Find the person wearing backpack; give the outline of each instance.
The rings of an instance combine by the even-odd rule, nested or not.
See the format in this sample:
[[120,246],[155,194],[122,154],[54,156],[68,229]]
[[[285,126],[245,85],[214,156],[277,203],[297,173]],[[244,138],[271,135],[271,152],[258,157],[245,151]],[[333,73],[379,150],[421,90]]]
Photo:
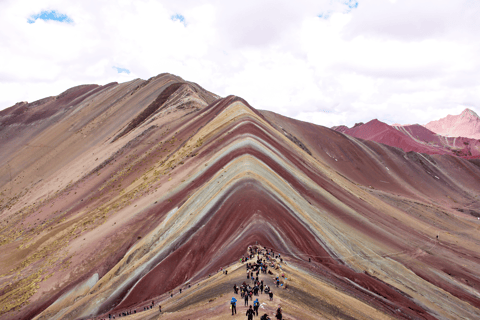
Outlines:
[[236,315],[236,303],[237,301],[235,297],[232,297],[231,302],[232,315],[234,315],[234,312]]
[[254,311],[256,315],[257,317],[258,315],[259,303],[258,298],[254,301]]

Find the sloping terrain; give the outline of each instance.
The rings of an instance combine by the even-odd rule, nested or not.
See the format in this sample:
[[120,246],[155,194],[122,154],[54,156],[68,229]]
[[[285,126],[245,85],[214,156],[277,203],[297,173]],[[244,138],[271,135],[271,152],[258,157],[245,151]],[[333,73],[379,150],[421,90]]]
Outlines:
[[[0,253],[0,319],[76,319],[99,318],[135,311],[129,318],[220,319],[231,316],[228,307],[234,285],[245,281],[245,263],[239,262],[250,245],[269,248],[282,257],[273,260],[272,274],[260,275],[270,287],[278,275],[284,285],[275,289],[273,302],[260,294],[261,310],[271,314],[281,304],[287,319],[439,319],[480,317],[480,211],[480,162],[447,155],[427,155],[405,151],[376,142],[357,139],[330,129],[252,108],[246,101],[234,96],[222,98],[176,76],[165,74],[149,79],[74,90],[69,103],[59,103],[60,97],[49,98],[45,105],[56,111],[30,122],[34,106],[19,104],[1,113],[0,142],[9,148],[0,163],[1,248]],[[246,310],[238,294],[238,319]],[[152,302],[162,305],[162,314],[156,308],[145,310]],[[14,113],[28,115],[10,122]],[[227,275],[217,271],[223,267],[230,271]]]
[[365,124],[361,123],[357,124],[351,128],[344,126],[338,126],[331,128],[337,131],[344,133],[357,138],[373,141],[400,148],[406,152],[414,151],[414,152],[430,154],[449,154],[466,158],[476,158],[480,157],[480,140],[461,137],[445,137],[437,134],[420,125],[391,126],[375,119]]
[[480,117],[473,111],[467,108],[459,115],[448,115],[444,118],[434,121],[432,121],[426,124],[425,127],[433,132],[444,136],[455,137],[464,137],[474,139],[480,139]]

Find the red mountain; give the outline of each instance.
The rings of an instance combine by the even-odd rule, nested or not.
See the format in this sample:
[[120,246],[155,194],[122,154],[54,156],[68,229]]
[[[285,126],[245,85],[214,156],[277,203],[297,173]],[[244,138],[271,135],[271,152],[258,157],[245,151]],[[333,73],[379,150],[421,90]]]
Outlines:
[[392,126],[375,119],[365,124],[359,123],[351,128],[344,126],[338,126],[331,128],[337,131],[344,133],[357,138],[373,141],[400,148],[406,152],[414,151],[415,152],[431,154],[449,154],[467,158],[475,158],[480,157],[480,141],[473,139],[465,138],[445,137],[437,134],[420,125]]
[[427,123],[425,126],[428,129],[438,134],[446,136],[461,137],[465,137],[475,139],[480,139],[480,117],[473,111],[467,108],[459,115],[448,115],[441,119]]

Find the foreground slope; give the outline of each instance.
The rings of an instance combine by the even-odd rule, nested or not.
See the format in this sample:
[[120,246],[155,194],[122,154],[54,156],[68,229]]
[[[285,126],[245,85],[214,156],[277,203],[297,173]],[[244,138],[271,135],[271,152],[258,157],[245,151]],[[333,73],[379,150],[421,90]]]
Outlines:
[[[281,271],[288,274],[288,289],[277,289],[275,302],[283,305],[289,318],[305,319],[316,318],[480,318],[478,209],[480,169],[478,161],[443,155],[424,155],[353,138],[326,128],[255,110],[239,97],[221,98],[176,76],[165,74],[152,79],[92,88],[96,93],[79,97],[71,106],[65,104],[55,113],[37,121],[2,125],[2,133],[16,131],[15,138],[5,133],[1,138],[12,148],[2,161],[2,232],[0,304],[3,318],[73,319],[99,317],[134,309],[139,311],[152,300],[163,305],[166,318],[222,318],[229,313],[227,292],[244,277],[245,266],[238,262],[249,245],[259,244],[282,254],[284,261]],[[146,318],[159,316],[156,309],[131,317]],[[227,277],[215,273],[226,266],[232,271]],[[39,153],[30,146],[50,146]],[[276,305],[265,302],[265,310],[274,310]],[[169,297],[180,288],[185,288],[184,293]]]

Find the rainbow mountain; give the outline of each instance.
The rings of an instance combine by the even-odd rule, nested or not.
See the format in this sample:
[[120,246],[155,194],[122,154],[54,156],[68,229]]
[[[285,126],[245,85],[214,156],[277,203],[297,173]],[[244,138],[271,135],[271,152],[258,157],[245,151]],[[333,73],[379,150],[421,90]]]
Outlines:
[[[281,305],[286,319],[471,319],[480,317],[480,161],[443,154],[422,154],[348,136],[328,128],[257,110],[237,96],[221,97],[177,76],[162,74],[147,80],[74,87],[59,95],[30,103],[22,102],[0,112],[0,319],[102,319],[135,311],[128,319],[207,319],[243,318],[243,304],[237,316],[230,316],[229,303],[233,285],[246,281],[244,257],[249,246],[266,247],[282,255],[277,268],[264,278],[269,287],[277,276],[282,278],[282,287],[274,288],[274,301],[261,297],[261,310],[272,315]],[[162,304],[162,313],[155,307]],[[148,308],[153,300],[155,308]]]

